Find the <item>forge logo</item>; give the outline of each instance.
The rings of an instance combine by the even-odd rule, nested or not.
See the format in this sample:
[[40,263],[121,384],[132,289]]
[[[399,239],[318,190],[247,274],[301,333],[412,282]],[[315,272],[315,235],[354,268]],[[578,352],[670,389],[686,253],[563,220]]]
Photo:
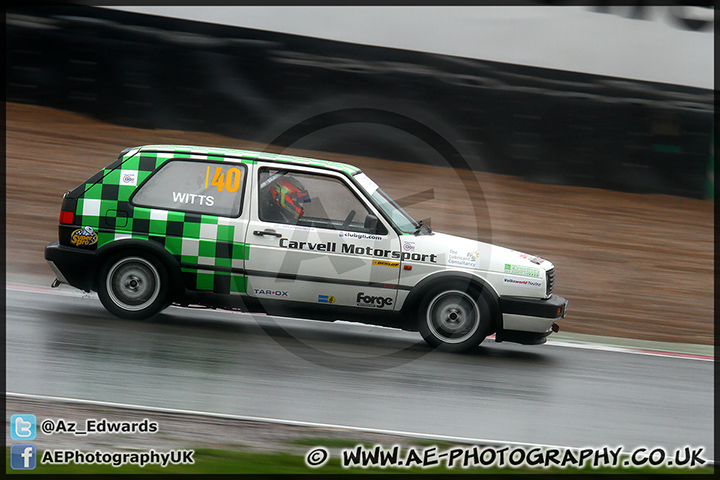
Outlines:
[[389,297],[375,296],[365,295],[364,291],[357,294],[357,306],[374,306],[378,308],[383,308],[386,306],[392,306],[393,302],[393,299]]

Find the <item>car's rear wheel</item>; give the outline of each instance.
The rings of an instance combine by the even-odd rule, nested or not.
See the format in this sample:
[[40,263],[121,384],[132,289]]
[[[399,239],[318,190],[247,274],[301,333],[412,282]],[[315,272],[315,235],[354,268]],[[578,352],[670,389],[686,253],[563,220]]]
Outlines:
[[490,331],[492,323],[491,310],[479,289],[463,282],[456,282],[433,288],[425,295],[419,307],[419,330],[425,341],[430,345],[446,351],[459,352],[468,350],[480,344]]
[[98,281],[98,295],[105,308],[111,313],[121,318],[134,319],[144,319],[155,315],[167,306],[169,294],[169,282],[167,272],[160,262],[148,255],[142,254],[120,254],[114,256],[104,263],[101,269]]

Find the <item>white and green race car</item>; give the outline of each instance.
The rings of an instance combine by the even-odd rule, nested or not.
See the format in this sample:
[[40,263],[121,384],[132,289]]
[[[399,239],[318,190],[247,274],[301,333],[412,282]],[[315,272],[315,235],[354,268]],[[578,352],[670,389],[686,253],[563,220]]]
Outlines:
[[125,149],[117,160],[63,196],[58,241],[46,246],[45,257],[57,278],[53,285],[65,283],[86,291],[95,291],[108,311],[122,318],[145,319],[173,304],[218,307],[323,320],[349,320],[419,331],[430,345],[456,352],[473,348],[492,333],[496,340],[538,345],[559,328],[555,322],[566,315],[567,300],[553,294],[554,268],[549,261],[485,243],[436,232],[415,220],[358,168],[342,163],[283,155],[220,148],[158,145]]

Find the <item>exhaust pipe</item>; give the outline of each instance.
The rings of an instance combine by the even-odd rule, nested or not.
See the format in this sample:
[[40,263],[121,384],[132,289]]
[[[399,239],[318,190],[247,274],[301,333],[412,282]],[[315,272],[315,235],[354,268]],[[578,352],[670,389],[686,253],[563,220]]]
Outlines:
[[552,331],[556,333],[561,329],[557,323],[553,323],[551,327]]

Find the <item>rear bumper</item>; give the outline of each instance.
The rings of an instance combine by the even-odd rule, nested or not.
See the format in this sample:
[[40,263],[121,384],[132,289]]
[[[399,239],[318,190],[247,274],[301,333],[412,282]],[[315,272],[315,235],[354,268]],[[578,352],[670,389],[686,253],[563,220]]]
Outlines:
[[552,328],[556,321],[566,316],[568,301],[564,298],[553,294],[549,299],[532,299],[517,297],[504,297],[499,300],[502,313],[502,327],[496,334],[496,342],[506,341],[524,344],[538,344],[545,343],[547,336],[559,327]]
[[85,291],[90,291],[92,288],[92,270],[94,266],[95,255],[95,251],[84,250],[62,246],[57,242],[52,242],[45,247],[44,257],[60,282],[65,283]]

